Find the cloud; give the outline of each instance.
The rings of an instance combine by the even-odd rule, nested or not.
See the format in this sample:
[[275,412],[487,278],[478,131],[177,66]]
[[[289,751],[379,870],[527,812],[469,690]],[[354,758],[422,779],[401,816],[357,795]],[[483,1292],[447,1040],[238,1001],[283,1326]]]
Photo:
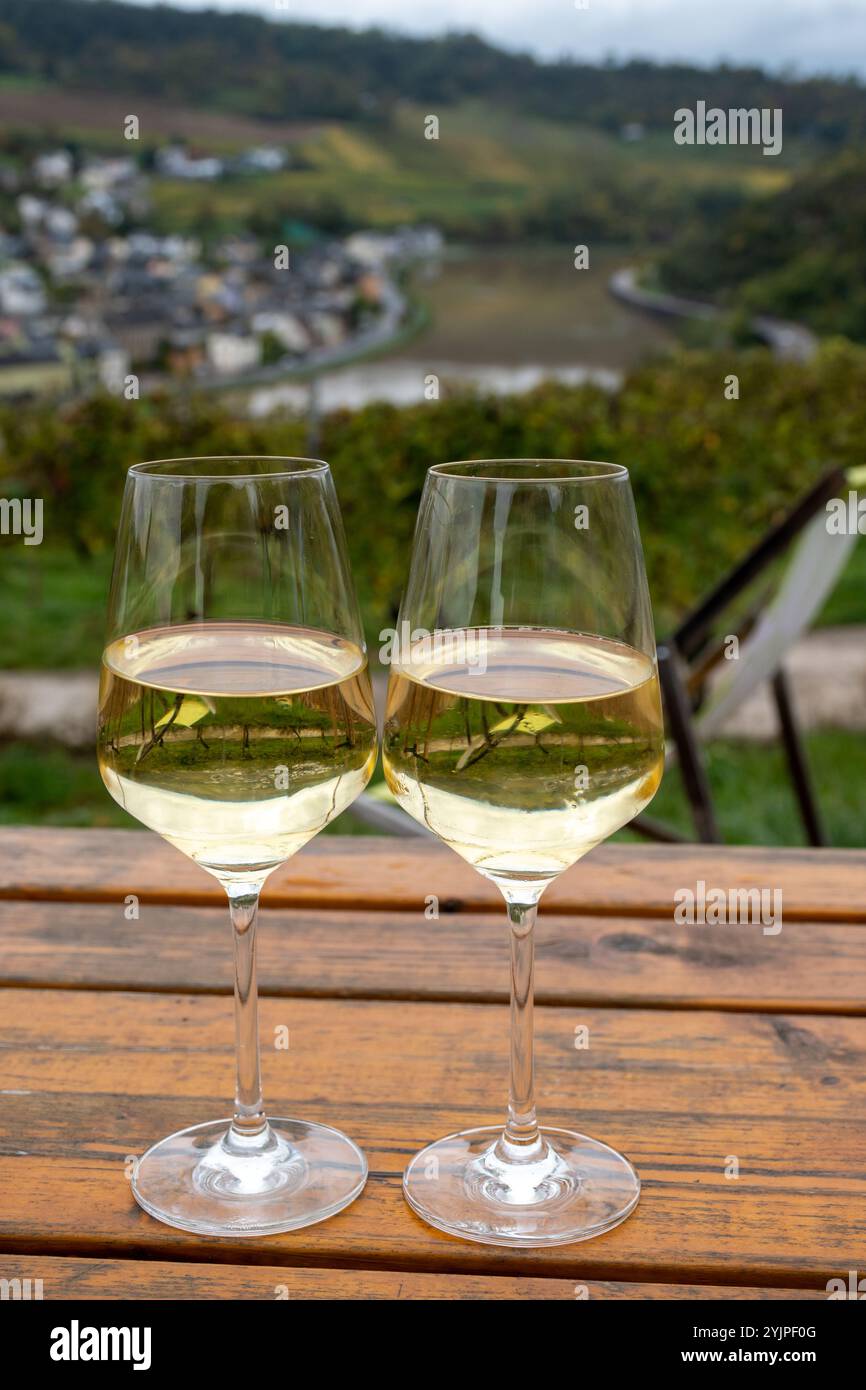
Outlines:
[[866,7],[851,0],[726,0],[721,4],[697,0],[589,0],[586,10],[579,7],[583,0],[439,0],[428,6],[407,6],[406,0],[291,0],[286,9],[273,0],[169,0],[186,8],[213,8],[261,13],[270,17],[358,27],[376,24],[414,34],[440,33],[448,29],[473,30],[500,46],[528,50],[549,59],[565,55],[596,61],[612,54],[619,58],[638,56],[711,65],[724,58],[738,65],[759,65],[774,69],[793,67],[803,72],[829,71],[866,73]]

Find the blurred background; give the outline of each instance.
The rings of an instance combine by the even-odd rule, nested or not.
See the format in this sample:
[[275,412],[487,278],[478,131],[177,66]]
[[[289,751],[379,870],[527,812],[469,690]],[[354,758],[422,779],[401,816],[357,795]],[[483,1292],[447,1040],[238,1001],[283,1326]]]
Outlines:
[[[695,7],[689,0],[603,0],[441,4],[413,17],[391,2],[126,5],[99,0],[1,0],[0,42],[0,824],[133,825],[101,787],[92,748],[96,681],[113,544],[125,469],[136,460],[191,454],[316,454],[330,460],[337,482],[371,653],[395,620],[425,468],[444,459],[508,456],[597,458],[631,469],[660,638],[832,467],[861,467],[866,426],[866,23],[849,5],[825,0],[768,0]],[[813,629],[793,646],[787,664],[828,840],[837,846],[866,844],[866,539],[860,538]],[[705,751],[721,832],[728,842],[795,845],[804,839],[769,700],[759,691],[734,713]],[[761,143],[677,143],[675,112],[698,107],[782,112],[782,149],[768,154]],[[690,831],[677,771],[668,774],[652,810]],[[43,500],[41,536],[24,534],[25,500]],[[370,833],[348,812],[334,829]]]

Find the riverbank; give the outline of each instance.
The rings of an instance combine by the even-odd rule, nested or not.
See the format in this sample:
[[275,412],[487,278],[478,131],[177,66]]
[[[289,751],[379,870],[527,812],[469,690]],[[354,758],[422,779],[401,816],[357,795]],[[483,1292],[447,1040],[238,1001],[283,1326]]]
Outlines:
[[[725,316],[724,311],[715,305],[649,289],[640,284],[638,271],[633,267],[623,267],[612,273],[609,282],[610,293],[615,299],[645,313],[664,319],[683,319],[709,323],[722,321]],[[818,342],[816,335],[803,325],[759,314],[750,320],[752,332],[769,346],[780,360],[807,362],[814,356]]]
[[573,386],[591,382],[616,391],[627,371],[676,344],[676,334],[662,322],[610,296],[609,278],[625,264],[629,251],[617,246],[592,247],[587,269],[575,269],[573,247],[536,245],[516,250],[503,247],[450,247],[430,273],[417,272],[408,291],[414,314],[422,312],[425,318],[390,347],[316,373],[314,388],[302,382],[311,372],[273,373],[248,391],[231,393],[255,419],[282,410],[306,412],[312,404],[315,410],[358,409],[375,400],[405,406],[431,398],[431,388],[442,396],[455,386],[493,394],[520,394],[549,379]]

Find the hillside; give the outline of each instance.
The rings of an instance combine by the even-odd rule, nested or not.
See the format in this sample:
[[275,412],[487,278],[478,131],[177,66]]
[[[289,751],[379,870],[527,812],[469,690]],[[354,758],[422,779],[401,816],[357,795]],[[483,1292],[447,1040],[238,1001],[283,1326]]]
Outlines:
[[866,276],[863,265],[863,247],[866,242],[866,155],[853,149],[798,176],[788,188],[732,210],[715,221],[694,221],[668,248],[658,263],[658,276],[665,287],[687,295],[718,300],[735,308],[804,321],[821,333],[841,334],[866,342]]
[[670,130],[673,110],[701,99],[718,106],[784,107],[786,134],[838,145],[866,134],[864,88],[856,82],[817,78],[799,81],[769,76],[759,70],[721,66],[711,71],[683,65],[542,63],[526,55],[503,52],[469,33],[415,40],[375,29],[360,31],[293,23],[276,23],[248,14],[143,8],[104,0],[4,0],[0,17],[0,73],[88,89],[111,89],[272,119],[321,118],[383,120],[404,100],[436,108],[478,98],[523,112],[615,131],[625,122],[640,122],[650,129]]
[[690,215],[713,216],[750,196],[785,186],[797,161],[793,148],[787,163],[769,165],[755,151],[727,150],[715,162],[703,151],[686,150],[683,158],[660,133],[631,145],[602,130],[531,116],[517,116],[498,106],[476,100],[454,105],[443,118],[439,142],[423,140],[424,107],[402,102],[387,126],[373,129],[363,123],[325,122],[297,139],[293,167],[265,181],[228,180],[214,187],[162,182],[153,189],[157,216],[166,229],[192,230],[205,237],[216,228],[247,225],[268,237],[288,218],[301,217],[338,232],[360,224],[387,226],[402,222],[433,220],[452,239],[486,243],[548,240],[570,247],[575,241],[624,243],[638,247],[667,241]]
[[[548,63],[500,50],[467,33],[420,41],[373,29],[362,31],[269,21],[256,15],[135,6],[108,0],[4,0],[0,9],[0,158],[19,170],[52,141],[92,149],[124,146],[121,120],[131,108],[141,119],[140,160],[151,168],[155,149],[173,139],[223,151],[275,140],[291,150],[287,167],[272,175],[196,184],[159,177],[152,179],[152,216],[158,231],[192,231],[204,241],[245,228],[271,243],[299,218],[335,234],[359,226],[434,221],[451,240],[481,243],[616,243],[638,253],[664,247],[657,267],[661,284],[680,292],[718,300],[736,310],[773,312],[866,341],[866,298],[859,256],[866,220],[862,143],[866,130],[866,88],[853,80],[783,78],[723,65],[711,71],[681,65]],[[677,146],[673,140],[673,111],[700,99],[709,104],[784,108],[784,148],[770,160],[756,147]],[[14,198],[0,189],[0,222],[16,227]],[[425,115],[439,115],[440,139],[424,139]]]

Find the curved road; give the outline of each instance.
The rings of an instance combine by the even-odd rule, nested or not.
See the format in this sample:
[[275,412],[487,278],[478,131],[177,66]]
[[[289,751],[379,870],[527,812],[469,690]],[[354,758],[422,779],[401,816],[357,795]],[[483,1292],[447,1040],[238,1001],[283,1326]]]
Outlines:
[[[648,290],[639,285],[636,268],[625,268],[613,273],[607,285],[613,296],[632,307],[665,317],[676,317],[710,321],[722,317],[723,311],[714,305],[665,293]],[[761,315],[751,318],[752,329],[768,344],[779,359],[804,362],[812,359],[817,348],[817,337],[803,325]]]

